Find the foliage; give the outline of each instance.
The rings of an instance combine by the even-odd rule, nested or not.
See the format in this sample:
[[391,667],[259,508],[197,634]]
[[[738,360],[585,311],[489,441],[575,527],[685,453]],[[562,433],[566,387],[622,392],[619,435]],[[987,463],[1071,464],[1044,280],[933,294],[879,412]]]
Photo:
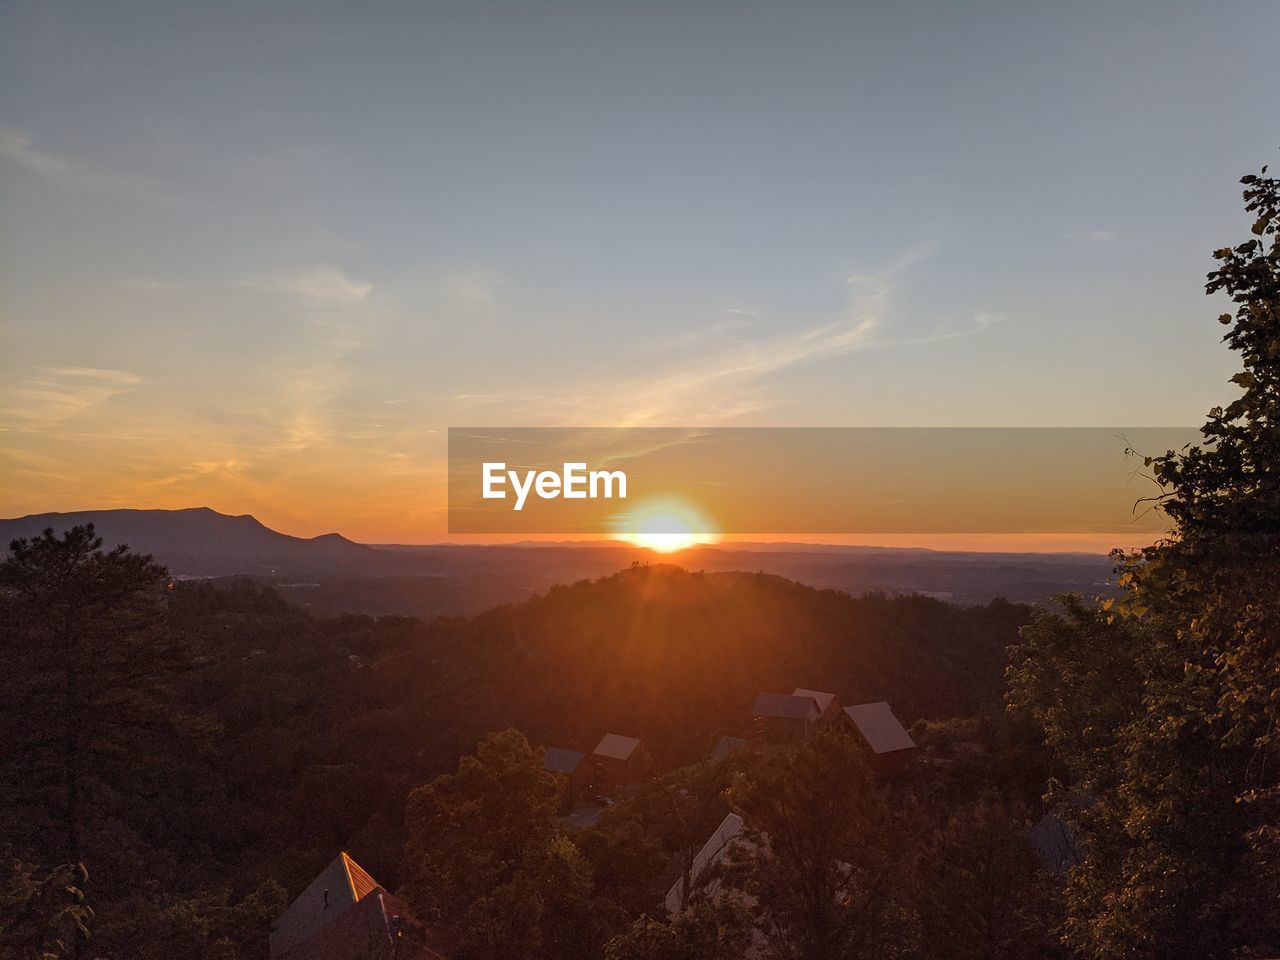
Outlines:
[[604,949],[603,960],[738,960],[746,955],[750,942],[751,921],[741,905],[731,902],[714,904],[703,901],[693,904],[666,923],[644,915],[633,922],[626,930],[610,940]]
[[900,943],[901,924],[895,894],[910,863],[902,855],[906,822],[890,808],[884,791],[875,784],[867,755],[853,737],[828,731],[798,749],[763,753],[756,763],[737,776],[729,791],[730,806],[743,818],[742,842],[734,846],[726,871],[725,882],[751,905],[755,929],[769,946],[771,957],[805,960],[850,956],[893,956]]
[[1161,491],[1155,498],[1174,523],[1173,537],[1136,554],[1117,557],[1121,598],[1092,612],[1071,601],[1063,614],[1039,616],[1026,630],[1011,673],[1010,703],[1043,723],[1047,740],[1069,771],[1069,789],[1084,797],[1073,816],[1088,856],[1068,883],[1065,940],[1086,957],[1213,958],[1280,949],[1280,888],[1275,871],[1275,826],[1280,809],[1280,693],[1280,411],[1280,182],[1263,174],[1244,178],[1246,209],[1255,215],[1252,240],[1216,251],[1217,267],[1208,277],[1207,292],[1226,294],[1235,309],[1219,318],[1229,328],[1224,341],[1243,358],[1244,369],[1232,379],[1243,391],[1234,402],[1210,411],[1202,444],[1146,460]]
[[960,960],[1037,960],[1057,955],[1053,934],[1057,910],[1055,886],[1039,865],[1025,838],[1029,824],[1024,806],[1010,803],[989,789],[975,801],[951,811],[925,849],[917,882],[920,890],[923,955]]
[[16,860],[0,894],[0,960],[61,960],[77,956],[80,945],[89,940],[93,911],[85,904],[84,889],[89,875],[82,865],[62,865],[42,876],[37,876],[36,867]]

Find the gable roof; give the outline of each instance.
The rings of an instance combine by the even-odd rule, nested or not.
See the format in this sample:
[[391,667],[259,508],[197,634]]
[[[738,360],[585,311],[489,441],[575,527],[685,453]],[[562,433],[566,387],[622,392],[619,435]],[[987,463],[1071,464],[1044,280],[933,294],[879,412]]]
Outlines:
[[277,960],[445,960],[444,956],[430,944],[437,939],[433,931],[423,929],[410,915],[406,903],[379,889],[349,908],[331,924],[296,945],[280,956]]
[[[694,858],[690,873],[690,889],[697,889],[697,882],[700,875],[723,860],[735,844],[747,843],[740,836],[743,829],[743,822],[739,814],[729,813]],[[680,911],[683,887],[683,876],[675,882],[666,895],[664,904],[669,914],[675,914]],[[709,897],[714,897],[721,887],[721,882],[717,879],[707,884],[705,891]]]
[[848,707],[845,710],[864,739],[875,753],[880,754],[914,748],[915,743],[890,708],[889,703],[881,701]]
[[753,716],[804,720],[811,721],[818,719],[820,712],[816,702],[811,696],[799,696],[766,692],[760,692],[757,697],[753,706]]
[[732,752],[745,746],[748,742],[744,739],[725,735],[722,737],[710,753],[710,759],[715,760],[719,760],[727,756]]
[[347,910],[370,894],[381,889],[377,882],[343,851],[337,856],[286,909],[273,924],[269,937],[270,957],[278,957],[337,921]]
[[793,696],[812,698],[816,703],[820,713],[825,713],[836,698],[834,693],[816,691],[803,688],[796,688],[793,692]]
[[606,734],[594,750],[594,755],[609,759],[628,760],[641,743],[640,739],[614,734]]
[[585,757],[583,753],[562,748],[548,747],[545,752],[544,761],[545,769],[558,773],[571,774],[576,770]]

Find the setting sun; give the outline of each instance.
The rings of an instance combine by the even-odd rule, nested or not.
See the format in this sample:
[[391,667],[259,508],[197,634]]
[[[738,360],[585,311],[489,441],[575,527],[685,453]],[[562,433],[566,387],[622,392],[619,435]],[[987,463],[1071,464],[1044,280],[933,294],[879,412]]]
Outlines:
[[699,510],[684,501],[673,498],[643,502],[635,510],[619,517],[615,529],[619,538],[627,542],[661,553],[673,553],[699,544],[714,543],[717,538],[709,521]]

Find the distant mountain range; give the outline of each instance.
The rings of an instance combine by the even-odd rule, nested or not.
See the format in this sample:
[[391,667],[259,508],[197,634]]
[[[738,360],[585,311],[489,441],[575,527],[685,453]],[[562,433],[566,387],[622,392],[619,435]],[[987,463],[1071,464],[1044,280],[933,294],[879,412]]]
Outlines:
[[0,537],[6,547],[12,539],[34,536],[51,527],[58,533],[75,525],[92,523],[108,547],[126,543],[136,551],[150,553],[170,567],[173,572],[184,575],[219,575],[269,573],[279,569],[294,570],[345,563],[359,563],[376,555],[374,549],[333,533],[308,539],[290,536],[272,530],[250,515],[231,516],[203,507],[175,510],[148,510],[126,509],[37,514],[15,519],[0,520]]
[[36,535],[48,527],[60,532],[76,524],[92,523],[108,547],[124,543],[161,561],[175,576],[210,578],[249,576],[272,584],[293,602],[316,611],[430,616],[473,614],[499,603],[518,601],[554,585],[608,575],[637,562],[671,562],[692,570],[767,572],[814,586],[850,592],[923,593],[958,604],[984,603],[997,597],[1034,602],[1064,591],[1095,595],[1108,592],[1111,561],[1104,555],[939,552],[930,550],[793,543],[727,544],[693,548],[668,557],[657,557],[645,549],[617,542],[402,546],[360,544],[334,533],[307,539],[280,534],[249,515],[231,516],[204,507],[176,510],[112,510],[41,514],[0,521],[0,543]]

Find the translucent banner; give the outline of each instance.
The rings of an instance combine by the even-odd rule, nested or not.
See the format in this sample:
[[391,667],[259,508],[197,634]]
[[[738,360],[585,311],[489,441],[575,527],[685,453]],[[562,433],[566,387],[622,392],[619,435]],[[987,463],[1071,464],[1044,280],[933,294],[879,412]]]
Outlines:
[[547,534],[621,536],[638,534],[1063,533],[1161,532],[1167,519],[1148,502],[1159,490],[1144,474],[1141,455],[1157,456],[1201,439],[1193,428],[525,428],[479,427],[449,429],[449,533]]

